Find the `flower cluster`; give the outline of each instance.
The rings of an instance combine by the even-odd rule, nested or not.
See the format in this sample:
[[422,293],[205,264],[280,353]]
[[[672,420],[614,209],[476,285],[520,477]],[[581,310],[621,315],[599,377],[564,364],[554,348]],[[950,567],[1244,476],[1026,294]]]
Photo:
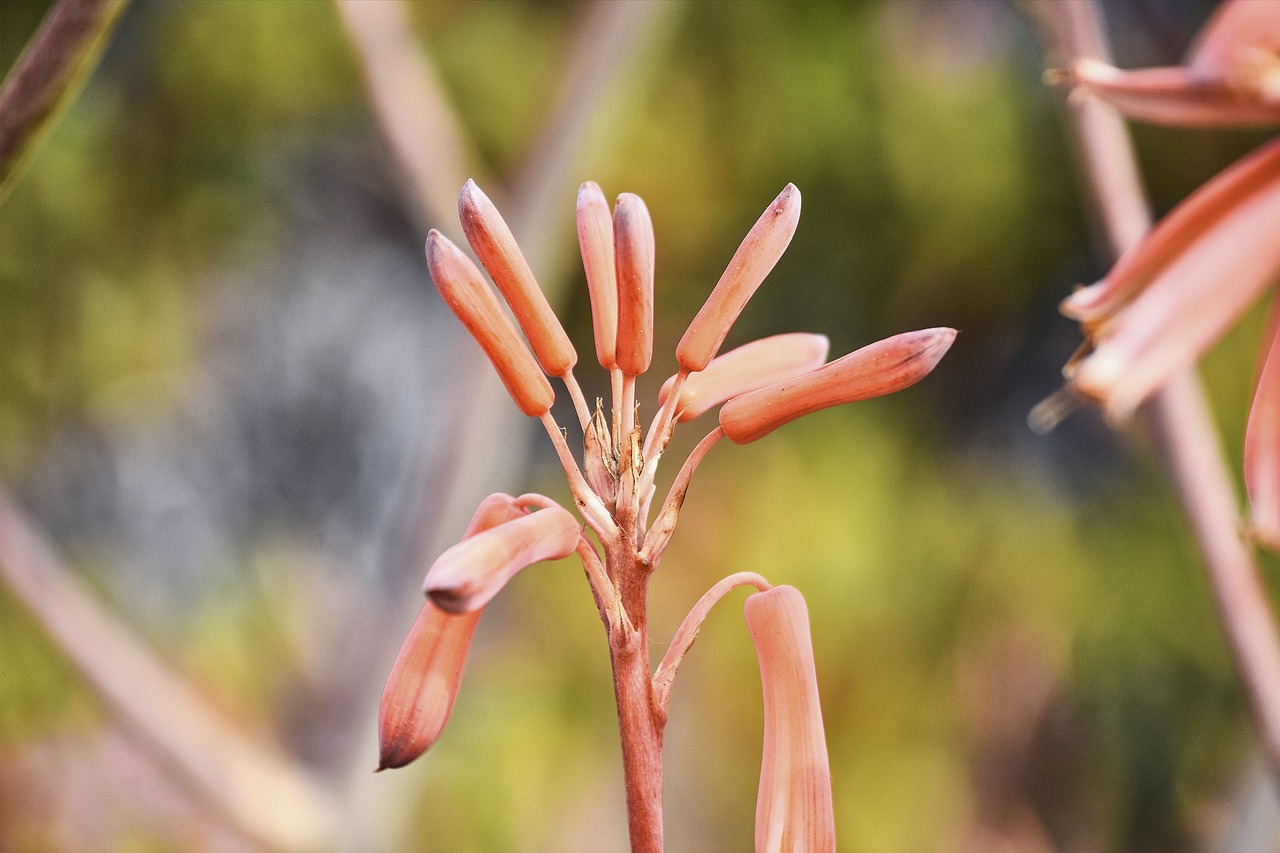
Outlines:
[[[1267,143],[1199,188],[1123,255],[1100,282],[1078,290],[1062,303],[1063,313],[1083,324],[1087,344],[1063,369],[1071,389],[1101,404],[1112,421],[1120,422],[1173,377],[1192,366],[1275,282],[1280,271],[1280,138]],[[1280,4],[1266,0],[1227,0],[1210,21],[1184,66],[1123,72],[1093,60],[1080,60],[1070,73],[1081,88],[1107,100],[1132,117],[1165,124],[1204,128],[1280,122]],[[1273,307],[1246,434],[1245,475],[1252,508],[1251,535],[1271,548],[1280,548],[1280,348],[1274,344],[1280,325]]]
[[[830,782],[805,601],[794,587],[772,586],[756,573],[738,572],[715,584],[690,612],[656,672],[650,674],[645,609],[646,584],[671,539],[690,478],[702,458],[721,437],[746,444],[807,413],[904,389],[929,373],[954,341],[954,329],[935,328],[894,336],[827,363],[828,339],[816,334],[779,334],[718,354],[732,324],[787,247],[799,221],[800,193],[790,184],[773,200],[746,237],[676,348],[677,372],[662,386],[655,418],[646,432],[637,424],[636,378],[650,368],[653,347],[654,237],[649,212],[639,196],[623,193],[611,209],[598,185],[586,182],[577,195],[577,228],[591,304],[596,358],[611,376],[612,405],[589,407],[573,375],[578,355],[542,292],[500,213],[473,181],[466,182],[458,206],[467,241],[510,310],[510,315],[471,258],[434,229],[425,243],[430,274],[444,300],[485,353],[521,412],[542,422],[565,470],[575,506],[594,542],[574,515],[544,495],[491,495],[480,505],[462,540],[442,554],[429,569],[423,586],[427,599],[384,688],[380,720],[381,768],[398,767],[416,758],[437,739],[453,704],[471,638],[482,609],[516,572],[541,561],[579,554],[608,635],[617,691],[634,846],[660,848],[660,815],[636,818],[660,792],[661,740],[671,683],[708,610],[731,589],[744,585],[756,587],[746,604],[746,620],[758,652],[764,691],[766,731],[757,818],[757,849],[835,849]],[[686,459],[650,525],[655,471],[676,427],[720,406],[718,422]],[[551,411],[555,395],[550,379],[560,379],[569,393],[584,441],[581,467]]]

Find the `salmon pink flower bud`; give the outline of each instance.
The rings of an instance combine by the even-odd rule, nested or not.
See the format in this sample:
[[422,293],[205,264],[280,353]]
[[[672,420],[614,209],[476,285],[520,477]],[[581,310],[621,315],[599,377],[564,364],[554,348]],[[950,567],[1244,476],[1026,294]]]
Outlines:
[[[1276,174],[1223,212],[1163,264],[1145,291],[1094,331],[1095,349],[1078,367],[1071,381],[1078,390],[1103,403],[1110,418],[1121,421],[1170,378],[1194,363],[1261,294],[1280,270],[1280,240],[1276,240],[1276,223],[1280,221],[1280,174]],[[1160,231],[1160,227],[1138,246],[1137,252]],[[1199,192],[1186,203],[1197,203]]]
[[736,444],[750,443],[797,418],[825,408],[889,394],[907,388],[930,373],[954,341],[956,330],[949,328],[933,328],[897,335],[869,345],[814,370],[731,399],[720,409],[719,424],[725,435]]
[[1251,507],[1250,535],[1272,550],[1280,550],[1280,340],[1280,301],[1272,304],[1265,354],[1247,424],[1244,451],[1244,474]]
[[677,361],[684,370],[694,372],[703,370],[717,353],[730,329],[747,302],[776,264],[789,244],[796,229],[800,213],[800,193],[793,184],[788,184],[763,213],[738,248],[716,286],[685,332],[676,349]]
[[763,754],[755,822],[755,850],[759,853],[823,852],[836,850],[833,802],[828,754],[825,739],[807,607],[804,598],[796,588],[783,585],[749,596],[745,604],[745,616],[758,656],[763,692],[764,714]]
[[[456,697],[470,643],[481,612],[456,615],[444,612],[428,601],[420,611],[396,659],[382,695],[379,717],[380,760],[378,770],[401,767],[418,757],[435,742],[447,721]],[[524,514],[509,495],[493,494],[480,504],[465,535],[471,536],[493,526],[518,518]]]
[[550,376],[562,376],[577,362],[577,355],[568,337],[532,273],[509,228],[489,198],[469,178],[461,191],[458,204],[462,227],[472,248],[510,307],[543,370]]
[[[825,362],[829,348],[829,340],[825,335],[804,333],[785,333],[753,341],[711,360],[704,370],[689,375],[681,389],[675,408],[678,421],[688,421],[738,395],[767,386],[819,367]],[[677,377],[670,377],[659,390],[659,403],[665,403]]]
[[471,612],[483,608],[515,574],[527,567],[544,560],[560,559],[574,553],[582,527],[571,513],[555,505],[497,525],[464,540],[444,552],[431,567],[424,582],[424,592],[440,608],[451,613]]
[[655,245],[652,221],[646,206],[639,196],[625,192],[617,198],[614,213],[615,262],[618,292],[618,320],[616,340],[616,364],[626,375],[637,376],[647,371],[652,358],[654,297]]
[[1076,291],[1061,304],[1064,315],[1093,326],[1115,313],[1145,288],[1176,256],[1260,188],[1280,178],[1280,140],[1265,145],[1219,174],[1178,205],[1151,230],[1139,243],[1123,254],[1104,279],[1096,284]]
[[1095,59],[1079,59],[1071,71],[1075,81],[1134,118],[1160,124],[1197,127],[1258,125],[1280,123],[1280,9],[1273,0],[1228,0],[1218,8],[1182,66],[1123,71]]
[[509,392],[523,413],[532,417],[539,417],[550,409],[555,397],[549,382],[532,357],[519,334],[478,269],[449,239],[434,229],[427,235],[426,252],[429,270],[438,290],[446,303],[485,352]]
[[607,370],[616,366],[616,346],[618,315],[618,290],[615,263],[613,223],[608,203],[598,184],[588,181],[580,187],[577,202],[577,230],[591,304],[595,345],[598,361]]

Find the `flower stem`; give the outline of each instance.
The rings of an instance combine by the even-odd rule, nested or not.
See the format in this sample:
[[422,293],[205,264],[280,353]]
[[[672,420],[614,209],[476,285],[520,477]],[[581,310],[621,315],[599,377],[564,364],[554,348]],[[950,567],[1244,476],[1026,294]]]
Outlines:
[[[1240,534],[1237,504],[1221,449],[1221,444],[1194,371],[1172,380],[1141,410],[1203,558],[1226,639],[1245,690],[1253,718],[1274,775],[1280,779],[1280,641],[1253,553]],[[1152,223],[1132,147],[1122,119],[1114,109],[1094,98],[1072,99],[1068,107],[1087,192],[1091,195],[1105,240],[1114,256],[1136,244]],[[1089,0],[1036,0],[1025,4],[1042,27],[1052,52],[1050,62],[1066,67],[1078,57],[1107,58],[1107,46],[1095,4]]]

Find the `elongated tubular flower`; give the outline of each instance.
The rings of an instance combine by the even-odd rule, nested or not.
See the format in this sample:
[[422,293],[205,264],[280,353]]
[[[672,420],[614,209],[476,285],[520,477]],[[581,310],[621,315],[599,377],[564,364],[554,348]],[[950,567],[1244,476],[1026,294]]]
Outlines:
[[[1095,331],[1095,350],[1080,363],[1071,381],[1079,391],[1101,402],[1113,421],[1124,421],[1136,407],[1174,375],[1193,364],[1259,296],[1280,270],[1280,242],[1275,232],[1280,218],[1280,176],[1275,176],[1224,212],[1207,228],[1168,260],[1145,290]],[[1144,240],[1135,251],[1140,251],[1148,241]]]
[[[421,609],[396,659],[383,691],[379,715],[380,770],[404,766],[425,752],[440,735],[454,704],[472,637],[480,616],[480,611],[459,615],[447,613],[428,600]],[[469,537],[522,516],[524,512],[508,494],[494,494],[482,501],[464,535]]]
[[429,233],[426,245],[427,262],[433,280],[445,302],[484,351],[515,402],[525,415],[539,417],[549,411],[554,401],[554,393],[549,382],[478,269],[449,239],[434,229]]
[[599,364],[606,369],[615,368],[618,315],[618,289],[615,262],[613,219],[607,200],[597,183],[589,181],[583,184],[578,192],[576,215],[578,238],[591,302],[595,347]]
[[534,277],[508,226],[491,201],[472,180],[467,180],[460,193],[458,207],[462,227],[473,250],[512,310],[543,370],[550,376],[563,376],[577,361],[576,351]]
[[1244,474],[1251,507],[1250,535],[1273,550],[1280,550],[1280,302],[1273,299],[1265,342],[1264,355],[1247,424],[1244,448]]
[[792,239],[798,223],[801,206],[800,192],[790,182],[764,212],[741,243],[716,286],[687,329],[676,349],[677,361],[684,370],[694,372],[704,370],[715,356],[729,331],[747,302],[776,264]]
[[757,653],[761,675],[764,706],[764,739],[755,828],[755,853],[823,853],[836,850],[830,768],[821,713],[808,612],[803,596],[796,588],[784,585],[749,596],[744,606],[745,616]]
[[461,541],[441,554],[426,574],[423,591],[440,609],[453,613],[466,613],[482,609],[512,577],[523,569],[541,561],[561,559],[574,553],[582,527],[573,515],[559,506],[552,506],[505,522]]
[[800,417],[825,408],[889,394],[909,387],[932,371],[955,339],[956,330],[948,328],[933,328],[897,335],[866,346],[837,360],[798,376],[731,399],[720,410],[719,423],[726,436],[737,444],[749,443]]
[[627,376],[638,376],[647,370],[652,359],[653,334],[655,242],[652,221],[646,206],[639,196],[625,192],[617,197],[614,213],[615,260],[618,294],[618,320],[616,340],[616,364]]
[[1280,5],[1271,0],[1226,0],[1210,20],[1182,66],[1123,71],[1098,60],[1084,57],[1072,67],[1072,80],[1134,118],[1158,124],[1194,127],[1252,126],[1280,123]]
[[[819,367],[825,362],[829,349],[829,340],[825,335],[805,333],[783,333],[751,342],[712,359],[704,369],[689,376],[681,388],[675,407],[677,421],[691,420],[734,397],[784,380]],[[658,394],[659,404],[665,403],[678,378],[672,375],[663,385]]]
[[1115,313],[1149,285],[1170,263],[1194,241],[1219,224],[1236,207],[1263,188],[1280,178],[1280,139],[1262,146],[1213,178],[1172,210],[1139,243],[1123,254],[1104,278],[1096,284],[1077,290],[1061,304],[1063,314],[1093,327]]

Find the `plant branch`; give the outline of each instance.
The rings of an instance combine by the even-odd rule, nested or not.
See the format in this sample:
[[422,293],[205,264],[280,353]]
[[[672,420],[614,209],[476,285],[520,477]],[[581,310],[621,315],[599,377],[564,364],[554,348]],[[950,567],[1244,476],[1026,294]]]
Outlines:
[[725,434],[718,425],[702,439],[687,458],[672,484],[662,509],[645,539],[640,555],[648,561],[655,564],[660,560],[672,535],[677,517],[684,500],[691,478],[701,461],[710,450]]
[[46,17],[0,87],[0,203],[5,199],[30,156],[53,127],[62,111],[71,102],[97,61],[125,5],[127,0],[59,0]]
[[[1237,503],[1215,426],[1194,371],[1172,380],[1141,410],[1199,548],[1229,648],[1242,681],[1254,721],[1275,776],[1280,777],[1280,642],[1253,552],[1239,534],[1240,522]],[[1127,130],[1118,112],[1095,98],[1068,98],[1068,109],[1086,187],[1097,214],[1101,230],[1113,256],[1135,245],[1152,223]],[[1080,57],[1110,58],[1096,7],[1090,0],[1036,0],[1026,4],[1042,27],[1050,47],[1052,64],[1065,65]]]
[[671,690],[679,665],[693,644],[710,610],[730,591],[744,585],[750,585],[763,592],[772,588],[768,581],[757,573],[744,571],[732,574],[719,581],[702,596],[686,616],[677,630],[653,678],[654,683],[655,703],[661,718],[665,723]]
[[335,829],[336,802],[302,768],[288,762],[279,751],[252,742],[212,710],[202,697],[167,667],[134,634],[86,591],[11,499],[0,490],[0,574],[6,586],[124,728],[166,768],[235,829],[271,849],[286,851],[325,850]]

